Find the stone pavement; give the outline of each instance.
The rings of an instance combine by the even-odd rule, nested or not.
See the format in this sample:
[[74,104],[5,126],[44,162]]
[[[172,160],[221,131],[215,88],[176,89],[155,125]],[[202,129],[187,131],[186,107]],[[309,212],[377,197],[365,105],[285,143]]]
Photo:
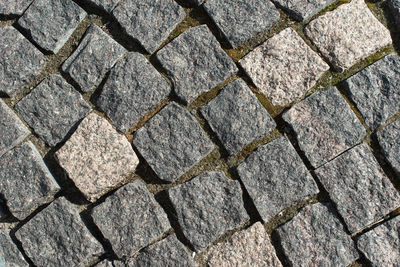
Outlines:
[[8,0],[0,3],[0,266],[87,266],[106,267],[153,266],[400,266],[400,57],[400,0],[373,1],[355,0],[264,0],[28,0]]

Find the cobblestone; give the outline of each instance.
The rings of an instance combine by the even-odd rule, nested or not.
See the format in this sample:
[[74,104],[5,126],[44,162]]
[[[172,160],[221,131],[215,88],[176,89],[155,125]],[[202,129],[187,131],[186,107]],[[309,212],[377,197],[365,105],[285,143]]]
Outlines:
[[10,16],[15,15],[22,15],[23,13],[33,1],[34,0],[9,0],[5,1],[1,1],[0,4],[0,15]]
[[28,267],[29,265],[25,260],[23,256],[11,239],[9,231],[1,229],[0,230],[0,266],[21,267]]
[[378,142],[386,158],[389,162],[394,170],[400,175],[400,120],[397,120],[389,125],[381,131],[377,133]]
[[280,7],[289,12],[290,15],[295,19],[299,21],[303,21],[309,19],[327,7],[331,4],[335,2],[335,0],[310,0],[306,1],[298,0],[272,0]]
[[109,13],[111,13],[114,8],[118,5],[121,0],[82,0],[85,2],[91,5],[101,9],[106,12]]

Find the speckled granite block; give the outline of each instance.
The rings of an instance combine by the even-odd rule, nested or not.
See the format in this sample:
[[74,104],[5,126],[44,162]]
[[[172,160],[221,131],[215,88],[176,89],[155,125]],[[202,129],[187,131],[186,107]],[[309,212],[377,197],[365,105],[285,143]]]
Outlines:
[[397,27],[400,28],[400,0],[387,0],[388,6],[394,18]]
[[322,10],[327,7],[331,4],[335,2],[335,0],[306,0],[308,1],[300,0],[271,0],[274,2],[280,7],[287,11],[293,18],[299,21],[303,21],[308,19],[312,17]]
[[114,8],[122,1],[120,0],[83,0],[83,2],[87,3],[108,13],[111,13]]
[[29,265],[26,261],[23,256],[14,243],[11,238],[10,235],[9,231],[7,230],[0,229],[0,266],[7,267],[28,267]]
[[0,2],[0,15],[10,16],[17,15],[22,15],[23,13],[33,1],[34,0],[6,0]]
[[387,160],[395,171],[400,175],[400,120],[397,120],[389,125],[381,131],[377,133],[378,142]]
[[127,267],[122,261],[114,260],[106,260],[108,259],[104,260],[95,265],[94,267]]

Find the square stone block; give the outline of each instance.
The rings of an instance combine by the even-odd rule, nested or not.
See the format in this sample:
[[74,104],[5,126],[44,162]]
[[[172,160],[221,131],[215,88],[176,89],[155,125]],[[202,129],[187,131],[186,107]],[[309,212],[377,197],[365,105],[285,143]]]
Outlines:
[[0,229],[0,266],[21,267],[28,267],[29,265],[24,258],[22,254],[12,240],[10,236],[10,232],[8,230]]
[[22,15],[23,13],[33,1],[34,0],[7,0],[5,1],[1,1],[0,4],[0,15],[9,16]]
[[377,133],[378,142],[386,158],[392,167],[399,176],[400,174],[400,120],[397,120],[389,125],[381,131]]
[[122,0],[83,0],[83,2],[87,3],[97,8],[101,9],[107,13],[111,13],[114,9],[121,1]]
[[335,0],[306,0],[308,1],[300,0],[271,0],[286,11],[295,19],[299,21],[303,21],[308,19],[312,17],[322,10],[327,7],[331,4],[335,2]]

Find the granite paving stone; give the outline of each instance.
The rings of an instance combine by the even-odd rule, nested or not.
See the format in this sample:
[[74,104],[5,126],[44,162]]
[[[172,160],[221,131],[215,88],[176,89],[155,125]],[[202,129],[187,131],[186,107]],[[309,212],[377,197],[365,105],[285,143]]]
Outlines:
[[400,207],[400,195],[396,190],[381,168],[366,144],[363,143],[342,154],[330,162],[327,163],[315,171],[320,181],[337,207],[338,211],[346,223],[348,230],[352,233],[356,233],[371,225],[392,211]]
[[15,105],[15,109],[29,125],[48,145],[53,146],[64,140],[67,135],[73,127],[91,111],[90,106],[85,102],[80,94],[59,75],[51,75],[46,78],[29,94],[23,98],[20,102]]
[[118,133],[107,120],[92,112],[80,123],[77,129],[67,142],[54,154],[61,167],[65,170],[69,177],[75,184],[78,189],[82,192],[89,201],[94,202],[101,196],[124,182],[128,175],[134,171],[139,162],[137,157],[126,137]]
[[400,174],[400,120],[397,120],[389,125],[381,131],[377,132],[377,138],[380,146],[387,160],[390,164],[397,174]]
[[292,266],[347,266],[355,261],[359,256],[353,241],[345,231],[332,206],[326,203],[319,203],[304,207],[292,220],[277,228],[276,232],[279,236],[283,251]]
[[280,19],[280,15],[274,4],[268,0],[267,1],[249,0],[233,0],[229,1],[221,0],[208,0],[203,6],[208,14],[228,41],[233,48],[236,48],[257,34],[269,30]]
[[175,1],[171,0],[124,0],[112,11],[113,15],[127,34],[133,38],[139,41],[142,46],[151,54],[157,50],[157,49],[168,37],[181,21],[185,18],[186,14],[183,8],[178,5]]
[[315,93],[301,102],[296,104],[289,110],[283,114],[282,118],[291,126],[295,133],[300,148],[305,154],[312,165],[316,168],[329,161],[338,155],[360,142],[366,134],[366,130],[353,112],[348,104],[335,87],[333,87],[321,92]]
[[310,0],[306,1],[302,0],[271,0],[274,2],[280,7],[287,11],[293,18],[299,21],[303,21],[308,19],[312,17],[327,7],[331,4],[335,2],[335,0]]
[[46,57],[18,31],[14,28],[10,26],[6,26],[0,28],[0,76],[0,93],[12,97],[23,89],[35,79],[46,65],[47,61]]
[[208,138],[195,117],[186,110],[175,103],[166,106],[135,133],[133,143],[143,157],[160,179],[169,182],[175,181],[182,175],[209,154],[216,147]]
[[174,85],[175,92],[179,98],[187,104],[191,103],[199,96],[215,87],[235,74],[238,70],[235,64],[232,60],[224,51],[216,39],[206,25],[201,25],[187,30],[160,50],[156,55],[162,66],[166,70]]
[[172,204],[176,212],[176,217],[183,233],[196,251],[200,251],[204,249],[225,233],[229,231],[237,228],[250,219],[244,207],[242,196],[242,192],[239,182],[227,178],[223,172],[208,172],[198,176],[187,182],[176,186],[168,190],[168,194]]
[[393,16],[397,27],[400,28],[400,0],[388,0],[387,2],[389,9],[391,12],[392,16]]
[[267,222],[282,211],[296,203],[306,200],[319,192],[317,185],[294,148],[286,137],[281,137],[261,147],[260,147],[243,162],[237,168],[238,174],[264,222]]
[[236,154],[248,144],[266,135],[276,127],[276,124],[272,118],[265,109],[243,80],[239,79],[230,83],[222,89],[221,93],[207,104],[200,109],[201,114],[207,121],[211,128],[217,135],[226,150],[232,155]]
[[34,0],[8,0],[6,1],[1,1],[0,4],[0,15],[9,16],[22,15],[23,13],[33,1]]
[[111,13],[116,6],[122,1],[120,0],[83,0],[83,2],[87,3],[95,7],[99,8],[108,13]]
[[64,45],[81,22],[86,16],[86,12],[71,0],[35,0],[24,13],[22,17],[18,21],[18,25],[25,29],[36,43],[45,50],[57,53]]
[[373,54],[382,48],[392,43],[391,36],[389,30],[382,25],[372,13],[363,0],[352,0],[350,3],[344,4],[332,11],[328,12],[312,21],[305,27],[305,34],[309,37],[319,50],[330,62],[336,70],[341,72],[349,68],[360,61]]
[[94,267],[126,267],[126,266],[122,261],[116,260],[106,260],[108,259],[104,260],[95,265]]
[[123,55],[127,50],[110,37],[95,24],[91,24],[87,30],[82,40],[77,48],[69,58],[62,64],[62,71],[66,72],[80,87],[83,92],[90,92],[94,87],[99,85],[105,75]]
[[0,228],[0,266],[9,267],[28,267],[29,265],[24,258],[22,254],[18,249],[14,242],[12,240],[10,236],[10,234],[8,230],[2,229]]
[[286,105],[300,98],[310,89],[315,85],[317,80],[330,68],[305,42],[291,27],[286,29],[275,35],[259,46],[244,57],[239,62],[249,76],[262,93],[270,99],[273,105]]
[[25,218],[37,208],[42,205],[53,200],[54,196],[60,189],[57,183],[45,164],[40,154],[32,143],[28,141],[17,146],[0,157],[0,193],[7,202],[8,209],[14,216],[20,220]]
[[16,238],[20,241],[25,252],[29,258],[33,261],[36,266],[87,266],[94,263],[103,252],[102,246],[91,234],[81,219],[77,207],[72,204],[63,197],[54,201],[48,206],[36,215],[19,229],[15,232]]
[[153,110],[169,95],[171,88],[165,79],[157,71],[144,56],[138,53],[132,53],[117,63],[111,72],[104,86],[100,96],[97,102],[97,106],[101,108],[112,121],[114,126],[122,132],[126,132],[131,127],[138,123],[146,114]]

